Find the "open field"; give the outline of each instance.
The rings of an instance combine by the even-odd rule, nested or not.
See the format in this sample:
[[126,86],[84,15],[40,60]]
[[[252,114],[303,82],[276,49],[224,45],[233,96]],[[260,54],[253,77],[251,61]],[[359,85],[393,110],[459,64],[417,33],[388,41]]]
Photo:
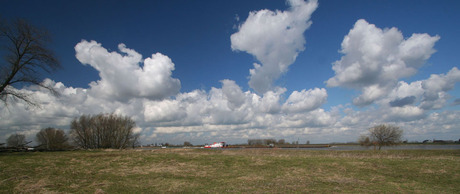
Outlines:
[[148,151],[128,150],[124,151],[112,150],[21,153],[0,153],[0,193],[73,193],[77,192],[88,193],[200,193],[209,192],[266,193],[303,192],[327,193],[331,192],[400,193],[457,193],[460,189],[460,150],[404,150],[378,151],[322,151],[271,149],[206,150],[202,149],[161,149]]

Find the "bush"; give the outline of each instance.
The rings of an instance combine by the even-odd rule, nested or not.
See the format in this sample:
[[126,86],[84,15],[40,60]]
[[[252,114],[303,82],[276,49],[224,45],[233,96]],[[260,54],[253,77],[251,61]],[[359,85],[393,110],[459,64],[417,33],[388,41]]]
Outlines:
[[49,150],[65,150],[70,148],[69,144],[68,143],[68,138],[64,131],[61,129],[49,128],[45,128],[36,134],[36,140],[39,144],[38,148],[40,149]]
[[193,144],[187,141],[185,141],[183,145],[185,146],[189,146],[189,147],[193,146]]
[[15,147],[17,148],[22,147],[31,142],[26,142],[25,135],[23,134],[17,134],[17,133],[9,136],[7,140],[7,146],[10,147]]
[[71,137],[76,146],[85,149],[110,148],[119,149],[123,149],[135,144],[136,144],[139,136],[138,134],[134,134],[133,130],[137,124],[129,117],[113,114],[99,114],[94,116],[88,115],[82,115],[79,119],[75,118],[71,123]]

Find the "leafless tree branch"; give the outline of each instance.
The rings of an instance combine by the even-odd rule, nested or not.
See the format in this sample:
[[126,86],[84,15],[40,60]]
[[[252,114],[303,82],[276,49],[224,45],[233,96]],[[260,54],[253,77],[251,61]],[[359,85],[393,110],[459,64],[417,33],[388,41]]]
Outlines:
[[57,91],[51,86],[46,85],[40,81],[40,72],[47,72],[49,73],[61,67],[59,62],[52,51],[45,46],[51,41],[48,31],[37,28],[31,25],[24,20],[17,20],[11,23],[1,20],[0,21],[0,42],[5,50],[4,61],[0,63],[0,100],[7,105],[7,100],[11,99],[17,100],[21,100],[32,106],[39,106],[32,96],[14,88],[14,85],[36,85],[50,91],[55,95],[57,95]]

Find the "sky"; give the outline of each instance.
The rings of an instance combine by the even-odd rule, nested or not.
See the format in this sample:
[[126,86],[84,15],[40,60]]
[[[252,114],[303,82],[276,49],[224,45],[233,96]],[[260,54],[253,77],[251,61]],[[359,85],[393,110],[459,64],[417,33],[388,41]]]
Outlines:
[[0,143],[13,133],[23,133],[31,142],[39,130],[48,127],[54,127],[70,131],[70,121],[84,114],[115,113],[131,117],[137,124],[135,131],[141,133],[141,144],[162,143],[180,144],[185,141],[201,144],[223,141],[230,143],[245,143],[248,139],[265,138],[314,143],[349,142],[355,141],[371,127],[380,124],[396,125],[404,130],[403,138],[413,142],[431,139],[459,140],[460,136],[460,79],[459,61],[460,5],[459,1],[365,0],[329,0],[325,1],[279,0],[188,1],[184,0],[162,1],[0,1],[0,17],[7,20],[22,18],[34,25],[48,30],[52,38],[49,48],[54,51],[62,66],[61,70],[48,74],[42,74],[43,82],[53,86],[61,95],[53,96],[46,90],[32,86],[13,86],[31,95],[40,103],[41,107],[30,107],[20,101],[0,106]]

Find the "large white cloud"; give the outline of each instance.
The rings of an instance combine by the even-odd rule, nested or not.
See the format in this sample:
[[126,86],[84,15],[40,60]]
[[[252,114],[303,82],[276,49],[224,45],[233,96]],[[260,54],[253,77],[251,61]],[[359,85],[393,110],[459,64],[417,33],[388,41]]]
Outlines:
[[[376,102],[378,103],[382,109],[389,108],[393,109],[396,114],[400,110],[399,114],[410,113],[406,110],[411,110],[419,113],[424,113],[431,110],[442,109],[447,105],[451,97],[448,92],[453,89],[456,83],[460,81],[460,71],[457,67],[453,67],[447,74],[432,74],[428,79],[415,81],[408,83],[404,81],[399,81],[395,87],[388,92],[389,93]],[[408,114],[408,115],[410,119],[410,114]],[[422,116],[422,114],[417,115]]]
[[266,9],[254,12],[250,12],[248,17],[244,23],[240,25],[238,31],[231,36],[231,46],[233,50],[244,51],[256,57],[261,64],[254,64],[254,69],[250,69],[250,77],[249,86],[259,93],[262,94],[272,89],[272,83],[288,70],[288,68],[295,60],[299,52],[304,50],[306,41],[303,34],[310,26],[312,22],[310,20],[311,15],[316,9],[318,5],[317,0],[311,0],[307,2],[300,0],[289,0],[288,2],[291,7],[288,11],[271,11]]
[[[177,94],[180,89],[180,80],[171,77],[174,66],[170,58],[160,53],[153,54],[152,56],[143,60],[141,55],[135,51],[127,48],[123,43],[118,46],[121,53],[113,52],[108,52],[101,44],[94,41],[89,41],[83,40],[75,46],[76,56],[81,63],[90,65],[99,71],[100,80],[90,83],[91,89],[95,96],[109,100],[127,101],[133,98],[146,98],[154,100],[162,99]],[[139,66],[143,62],[143,67]]]
[[[330,111],[319,108],[325,102],[327,95],[326,91],[318,88],[292,92],[285,101],[282,97],[287,90],[281,88],[261,96],[249,91],[243,92],[233,80],[222,80],[222,88],[213,88],[209,91],[198,90],[178,94],[174,97],[155,101],[147,99],[136,98],[126,102],[115,101],[111,102],[93,95],[88,89],[67,87],[62,83],[45,80],[62,94],[58,97],[51,95],[48,91],[38,88],[26,88],[22,89],[38,98],[41,102],[41,108],[28,107],[20,102],[12,104],[7,109],[1,105],[0,135],[4,138],[15,132],[28,134],[28,139],[33,140],[35,134],[39,129],[51,126],[68,129],[71,120],[83,114],[96,114],[102,112],[113,112],[130,116],[135,120],[138,126],[137,131],[141,131],[143,143],[158,142],[169,142],[180,143],[191,140],[195,143],[205,143],[210,140],[235,141],[243,142],[248,138],[284,138],[294,140],[300,137],[302,141],[309,140],[316,143],[346,139],[352,142],[359,133],[365,132],[367,128],[379,123],[392,123],[402,127],[412,138],[432,138],[432,133],[440,134],[435,138],[441,138],[450,134],[454,134],[460,124],[458,118],[459,111],[449,111],[431,112],[422,108],[423,101],[425,102],[423,82],[433,81],[433,77],[439,78],[439,82],[445,83],[441,92],[449,92],[450,83],[459,79],[457,68],[453,68],[448,74],[433,75],[427,79],[410,83],[400,82],[399,87],[392,91],[389,97],[378,101],[380,107],[360,111],[354,110],[346,106],[333,107]],[[402,103],[398,106],[391,106],[389,102],[413,95],[416,99],[411,103]]]
[[226,79],[221,81],[222,83],[222,91],[225,98],[227,99],[228,103],[228,107],[232,110],[240,108],[245,102],[246,98],[240,87],[234,82],[236,81]]
[[215,137],[225,138],[222,133],[234,137],[242,131],[252,131],[252,137],[259,136],[271,136],[267,134],[281,134],[285,130],[301,130],[302,128],[323,126],[336,121],[328,113],[319,108],[325,101],[327,97],[325,89],[318,89],[298,91],[294,91],[285,102],[282,98],[287,89],[281,88],[267,92],[262,96],[250,91],[243,92],[239,86],[232,80],[222,80],[222,88],[213,88],[208,91],[196,90],[185,93],[180,93],[173,97],[160,100],[151,100],[144,98],[134,98],[128,101],[110,101],[98,97],[97,93],[91,92],[92,88],[87,89],[67,87],[62,83],[47,79],[46,82],[60,92],[61,96],[54,96],[47,91],[39,88],[25,88],[21,90],[29,93],[39,100],[42,108],[32,108],[20,102],[12,104],[7,109],[2,106],[0,126],[2,130],[1,135],[5,138],[14,131],[31,134],[29,139],[33,139],[33,133],[44,127],[56,127],[68,129],[71,120],[83,114],[114,113],[130,116],[135,120],[138,126],[137,130],[143,133],[143,141],[154,141],[148,138],[157,138],[167,134],[180,133],[205,134],[214,133]]
[[299,112],[307,112],[318,108],[323,104],[326,102],[327,97],[327,93],[325,89],[324,88],[320,89],[318,88],[314,88],[316,89],[311,89],[307,91],[303,90],[299,92],[297,91],[293,91],[292,93],[283,105],[283,110],[286,112],[298,113]]
[[453,67],[446,75],[441,74],[441,75],[434,74],[429,77],[429,79],[422,81],[421,85],[424,91],[421,107],[424,109],[438,109],[443,107],[447,104],[447,100],[451,97],[446,93],[451,90],[452,90],[457,82],[460,82],[460,71],[457,67]]
[[404,39],[402,34],[397,28],[381,29],[360,18],[343,40],[341,53],[345,55],[338,61],[334,62],[332,69],[335,71],[335,76],[327,80],[327,85],[331,87],[342,86],[357,89],[362,91],[361,95],[353,100],[354,105],[369,105],[388,93],[397,83],[399,79],[414,75],[417,71],[434,52],[434,44],[441,38],[438,36],[431,36],[427,34],[413,34],[408,39]]
[[[187,93],[183,93],[179,95],[174,99],[169,99],[161,101],[145,101],[144,116],[147,122],[156,122],[156,126],[162,126],[162,133],[168,126],[173,126],[174,131],[178,131],[178,126],[183,126],[183,130],[187,131],[191,130],[186,126],[204,125],[213,128],[220,129],[216,126],[232,126],[239,129],[256,127],[259,128],[270,128],[279,125],[284,125],[283,122],[292,119],[290,115],[296,114],[305,115],[317,109],[326,102],[327,94],[325,89],[304,90],[300,92],[296,91],[292,93],[287,101],[283,103],[282,96],[286,91],[283,87],[276,90],[267,92],[262,96],[248,91],[244,92],[241,89],[233,80],[222,80],[222,88],[213,88],[208,92],[197,90]],[[207,130],[202,128],[201,130]]]
[[[319,137],[323,142],[345,139],[353,141],[359,133],[376,124],[385,123],[393,123],[404,128],[407,133],[414,137],[425,137],[434,132],[441,134],[453,134],[460,124],[457,118],[458,111],[430,112],[446,106],[449,99],[449,92],[460,79],[460,71],[455,67],[445,74],[433,74],[429,78],[409,83],[400,80],[394,88],[388,89],[388,94],[375,101],[380,107],[359,111],[344,106],[333,107],[328,111],[320,108],[326,101],[328,94],[324,88],[305,89],[286,95],[287,88],[276,88],[261,95],[250,91],[244,91],[232,80],[221,80],[222,88],[213,88],[209,91],[197,90],[185,93],[178,93],[173,97],[153,100],[136,95],[132,96],[128,95],[127,100],[113,101],[107,100],[104,93],[94,92],[99,87],[79,88],[68,87],[61,83],[45,79],[46,84],[54,87],[62,95],[53,97],[47,90],[36,87],[28,87],[21,89],[40,100],[41,108],[30,107],[20,102],[11,104],[7,109],[1,104],[0,135],[4,138],[15,132],[25,133],[31,141],[39,129],[51,126],[67,129],[71,120],[83,114],[97,114],[103,112],[112,112],[129,116],[136,121],[143,143],[169,141],[180,143],[188,139],[202,144],[209,140],[240,141],[246,138],[279,138],[296,139],[300,137],[316,142]],[[106,80],[112,80],[117,74],[106,73]],[[130,72],[136,75],[136,70]],[[107,71],[103,67],[100,71]],[[423,125],[421,130],[419,125]]]

